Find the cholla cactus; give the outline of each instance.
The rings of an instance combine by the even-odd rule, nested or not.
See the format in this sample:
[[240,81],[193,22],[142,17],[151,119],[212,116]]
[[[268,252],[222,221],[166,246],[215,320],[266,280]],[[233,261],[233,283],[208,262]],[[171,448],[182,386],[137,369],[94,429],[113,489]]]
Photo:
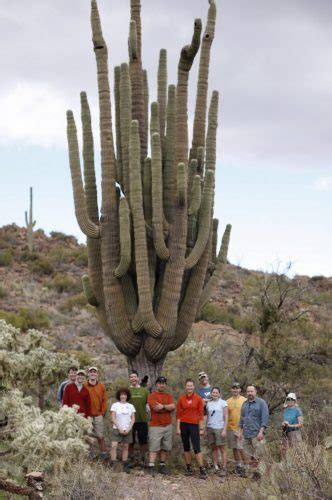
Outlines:
[[47,388],[50,384],[54,384],[61,377],[65,375],[69,366],[77,364],[75,360],[70,356],[52,351],[53,347],[45,335],[36,330],[30,330],[26,333],[22,333],[16,328],[7,324],[4,320],[0,320],[0,377],[4,386],[8,388],[17,387],[26,387],[33,388],[37,394],[39,407],[42,409],[44,405],[44,396]]
[[[108,70],[108,50],[103,36],[96,0],[91,0],[91,20],[93,43],[97,66],[100,119],[102,190],[101,215],[99,219],[94,163],[94,151],[90,112],[86,92],[81,92],[81,113],[83,136],[84,184],[82,178],[76,127],[72,111],[67,111],[67,132],[76,218],[87,239],[90,275],[83,278],[83,283],[89,303],[95,306],[104,329],[111,337],[120,351],[127,356],[129,368],[135,368],[154,379],[160,370],[168,352],[176,349],[185,342],[200,306],[204,305],[220,282],[221,270],[227,259],[227,250],[231,226],[227,226],[221,252],[216,256],[217,225],[213,220],[216,156],[216,143],[218,108],[218,92],[213,91],[207,119],[208,77],[211,45],[214,37],[216,14],[215,0],[210,0],[206,27],[201,41],[202,24],[200,18],[195,20],[191,43],[182,48],[179,59],[177,85],[167,85],[167,54],[165,48],[160,51],[158,74],[158,100],[152,103],[149,121],[149,97],[147,73],[142,67],[140,0],[131,0],[131,16],[129,32],[129,62],[115,68],[114,79],[116,147],[113,140],[111,98]],[[190,69],[201,46],[192,146],[189,151],[188,130],[188,82]],[[151,157],[147,156],[149,138]]]
[[34,235],[33,232],[36,221],[33,220],[33,189],[34,188],[30,187],[30,197],[29,216],[27,211],[25,211],[25,219],[27,230],[27,238],[28,248],[31,253],[33,250],[33,239]]
[[78,456],[87,455],[88,447],[84,439],[87,433],[91,431],[91,424],[88,419],[77,413],[74,408],[64,407],[57,412],[47,411],[41,413],[40,409],[31,405],[31,398],[24,398],[22,393],[17,390],[13,390],[1,397],[0,410],[8,419],[5,434],[7,449],[9,453],[8,457],[20,465],[31,470],[50,470],[60,462],[63,467]]

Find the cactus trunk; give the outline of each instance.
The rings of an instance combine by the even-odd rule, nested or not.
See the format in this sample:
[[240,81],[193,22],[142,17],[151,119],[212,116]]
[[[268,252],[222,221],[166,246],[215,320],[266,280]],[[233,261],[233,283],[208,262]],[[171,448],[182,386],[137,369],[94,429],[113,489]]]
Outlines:
[[[181,346],[188,336],[201,306],[220,283],[222,268],[226,264],[230,225],[226,230],[222,248],[216,257],[217,223],[213,222],[216,158],[216,143],[218,108],[218,93],[213,91],[209,113],[207,117],[208,76],[211,46],[214,35],[216,8],[214,0],[209,0],[208,20],[201,46],[201,20],[196,18],[191,42],[182,48],[179,59],[177,85],[167,83],[167,52],[161,48],[158,69],[158,100],[151,104],[151,117],[149,111],[148,76],[142,65],[142,29],[140,0],[131,0],[131,15],[128,39],[129,62],[114,68],[114,83],[116,150],[114,146],[112,126],[111,92],[108,71],[108,51],[103,35],[96,0],[91,0],[91,22],[97,69],[100,117],[102,199],[100,217],[98,211],[91,118],[86,93],[81,93],[83,141],[84,182],[82,178],[77,134],[73,112],[67,111],[69,156],[76,216],[81,229],[87,236],[89,275],[83,277],[83,285],[89,303],[95,307],[105,333],[110,336],[121,353],[126,356],[129,369],[136,369],[140,376],[148,375],[152,384],[160,372],[168,352]],[[188,84],[191,67],[201,47],[193,139],[190,151],[188,141]],[[151,146],[151,158],[147,157],[149,139]]]

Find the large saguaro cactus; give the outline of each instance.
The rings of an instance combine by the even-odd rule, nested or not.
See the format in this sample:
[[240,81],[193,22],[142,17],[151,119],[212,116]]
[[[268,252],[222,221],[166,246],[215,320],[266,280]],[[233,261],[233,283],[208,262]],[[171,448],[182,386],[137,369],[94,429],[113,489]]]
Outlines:
[[[209,0],[207,25],[201,42],[202,24],[200,18],[195,20],[192,41],[182,48],[179,58],[177,84],[167,84],[167,52],[161,48],[158,71],[158,98],[150,106],[147,74],[142,65],[141,48],[142,33],[141,29],[140,0],[131,0],[131,16],[128,41],[129,61],[114,69],[114,89],[116,142],[114,147],[107,46],[103,37],[96,0],[91,0],[91,23],[97,68],[100,118],[101,174],[101,216],[98,209],[94,162],[94,148],[89,107],[86,94],[81,92],[81,115],[83,135],[83,153],[84,183],[82,178],[77,134],[73,113],[67,111],[67,129],[70,163],[76,216],[80,228],[87,237],[89,265],[89,276],[83,276],[83,284],[89,303],[95,306],[105,332],[110,335],[120,352],[126,355],[130,369],[135,368],[154,379],[161,369],[167,353],[178,348],[186,340],[199,309],[205,304],[220,282],[222,267],[226,261],[231,225],[226,227],[220,252],[216,254],[218,220],[213,219],[215,182],[218,91],[212,93],[206,126],[210,50],[214,36],[216,9],[215,0]],[[201,46],[192,147],[189,152],[188,135],[188,86],[189,72]]]
[[36,221],[33,220],[33,189],[34,188],[30,187],[30,197],[29,212],[25,210],[25,219],[27,230],[27,238],[28,248],[29,252],[32,252],[34,247],[34,226],[36,225]]

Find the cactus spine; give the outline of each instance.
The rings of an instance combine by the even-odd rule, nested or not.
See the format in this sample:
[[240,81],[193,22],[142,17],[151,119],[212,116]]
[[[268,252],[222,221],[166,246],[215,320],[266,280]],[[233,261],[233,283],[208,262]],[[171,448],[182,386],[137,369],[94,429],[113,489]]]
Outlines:
[[33,189],[34,188],[30,187],[30,195],[29,214],[26,210],[25,213],[25,219],[27,230],[27,241],[29,252],[32,252],[34,248],[34,227],[36,223],[36,222],[33,218]]
[[[89,275],[83,277],[83,284],[89,303],[95,306],[104,330],[112,338],[120,352],[126,355],[130,369],[135,368],[142,374],[147,374],[153,379],[159,373],[168,352],[177,348],[186,340],[199,309],[206,303],[220,281],[222,269],[227,260],[230,225],[226,228],[220,253],[216,256],[217,224],[213,219],[213,210],[215,183],[218,92],[213,92],[207,118],[208,79],[210,56],[216,17],[216,6],[214,0],[210,0],[207,24],[201,44],[202,24],[200,18],[195,20],[192,39],[180,52],[176,85],[167,83],[167,54],[165,48],[160,51],[158,67],[158,100],[152,103],[149,120],[149,95],[147,74],[142,65],[142,33],[140,0],[131,0],[131,15],[128,37],[129,60],[114,69],[114,85],[116,148],[113,141],[111,98],[108,70],[108,55],[106,43],[103,37],[96,0],[91,0],[91,22],[97,69],[100,118],[102,193],[100,218],[98,208],[90,111],[86,94],[81,92],[81,112],[83,136],[84,183],[82,178],[76,128],[72,111],[67,111],[67,129],[70,165],[77,222],[87,238],[89,265]],[[200,48],[201,50],[192,147],[189,152],[188,135],[188,84],[190,69]],[[149,134],[151,147],[151,158],[147,157]]]

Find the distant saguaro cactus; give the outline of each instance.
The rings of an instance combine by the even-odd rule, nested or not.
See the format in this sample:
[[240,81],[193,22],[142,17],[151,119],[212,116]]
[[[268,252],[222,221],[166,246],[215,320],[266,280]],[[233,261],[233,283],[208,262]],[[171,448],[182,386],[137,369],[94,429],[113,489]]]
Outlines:
[[34,188],[30,187],[30,196],[29,215],[27,211],[25,211],[25,219],[27,230],[27,238],[28,248],[31,253],[33,250],[34,238],[34,234],[33,232],[36,221],[33,220],[33,189]]
[[[114,81],[116,152],[113,139],[110,84],[108,73],[108,50],[103,36],[96,0],[91,0],[91,22],[98,80],[100,120],[102,196],[101,213],[99,218],[94,163],[94,151],[90,112],[86,92],[81,92],[81,115],[83,135],[84,184],[82,179],[77,132],[72,110],[67,112],[67,131],[71,172],[76,216],[80,228],[87,237],[89,265],[89,276],[83,277],[83,285],[90,304],[95,305],[105,332],[110,335],[120,352],[126,355],[130,369],[136,368],[141,375],[148,374],[153,380],[160,371],[167,353],[178,348],[187,338],[200,306],[206,302],[220,282],[221,269],[226,260],[231,225],[226,228],[221,251],[216,256],[217,224],[213,219],[213,209],[215,182],[218,92],[213,91],[206,124],[210,51],[215,29],[216,7],[214,0],[209,0],[207,25],[201,42],[202,20],[195,19],[192,42],[182,48],[178,65],[177,85],[167,85],[167,54],[165,48],[160,51],[158,74],[158,99],[151,104],[149,121],[149,95],[147,74],[142,66],[140,0],[131,0],[131,17],[128,42],[129,50],[129,62],[115,68]],[[188,136],[188,84],[189,72],[201,45],[201,49],[192,146],[189,153]],[[147,157],[149,137],[151,157]]]

